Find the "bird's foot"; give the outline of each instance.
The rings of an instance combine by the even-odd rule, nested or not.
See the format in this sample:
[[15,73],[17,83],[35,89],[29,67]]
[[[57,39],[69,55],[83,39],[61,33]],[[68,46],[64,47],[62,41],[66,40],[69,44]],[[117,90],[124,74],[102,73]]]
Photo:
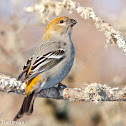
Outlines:
[[58,83],[58,86],[56,87],[57,89],[58,90],[62,88],[66,88],[67,86],[61,83]]

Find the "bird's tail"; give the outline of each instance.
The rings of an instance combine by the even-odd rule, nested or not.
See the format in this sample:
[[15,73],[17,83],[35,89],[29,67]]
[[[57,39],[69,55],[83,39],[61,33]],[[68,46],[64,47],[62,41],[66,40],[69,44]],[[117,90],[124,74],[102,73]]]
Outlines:
[[15,121],[20,118],[26,113],[28,115],[32,114],[33,110],[33,106],[36,95],[34,90],[33,92],[25,97],[22,105],[19,111],[15,117],[14,120]]

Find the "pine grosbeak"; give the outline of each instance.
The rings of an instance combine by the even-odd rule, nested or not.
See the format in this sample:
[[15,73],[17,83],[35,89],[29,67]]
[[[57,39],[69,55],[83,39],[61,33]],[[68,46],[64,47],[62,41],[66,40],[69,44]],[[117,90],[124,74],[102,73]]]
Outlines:
[[59,17],[52,20],[47,26],[43,37],[39,45],[36,49],[33,55],[28,60],[26,64],[24,65],[22,73],[19,75],[18,80],[19,80],[25,75],[23,82],[26,82],[26,95],[27,95],[24,99],[23,103],[19,111],[15,117],[14,119],[15,121],[20,118],[25,114],[30,115],[33,111],[33,104],[37,93],[38,93],[43,89],[50,88],[61,82],[67,75],[71,69],[72,65],[73,65],[75,50],[74,51],[74,46],[71,39],[71,35],[72,27],[77,23],[76,20],[63,16],[64,17]]

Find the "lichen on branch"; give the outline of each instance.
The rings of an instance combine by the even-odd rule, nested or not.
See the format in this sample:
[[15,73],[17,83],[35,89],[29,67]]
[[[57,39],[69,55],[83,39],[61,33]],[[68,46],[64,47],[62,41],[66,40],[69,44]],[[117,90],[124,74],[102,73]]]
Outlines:
[[93,9],[94,8],[88,7],[84,7],[82,6],[78,3],[71,0],[59,0],[61,1],[53,0],[41,0],[40,2],[35,4],[35,5],[27,7],[24,9],[25,11],[30,13],[31,12],[38,12],[39,16],[41,19],[42,23],[48,23],[50,21],[50,17],[53,15],[59,16],[64,9],[71,13],[75,12],[80,15],[80,17],[84,19],[84,20],[91,19],[93,20],[96,27],[97,28],[101,31],[105,30],[104,31],[104,33],[106,37],[106,42],[105,47],[107,47],[109,45],[113,45],[117,44],[120,49],[121,47],[126,54],[126,41],[125,41],[123,36],[122,36],[120,31],[115,30],[109,23],[105,22],[102,18],[98,17]]
[[[98,102],[109,101],[126,101],[126,88],[121,89],[117,88],[112,88],[104,84],[105,85],[95,83],[91,83],[91,84],[84,86],[86,87],[80,88],[60,88],[54,87],[47,89],[42,90],[37,96],[40,97],[50,98],[57,99],[62,99],[72,101],[88,101],[98,103]],[[23,83],[20,81],[18,81],[14,78],[12,78],[8,76],[0,74],[0,91],[6,92],[9,93],[11,92],[24,95],[25,93],[25,83]]]

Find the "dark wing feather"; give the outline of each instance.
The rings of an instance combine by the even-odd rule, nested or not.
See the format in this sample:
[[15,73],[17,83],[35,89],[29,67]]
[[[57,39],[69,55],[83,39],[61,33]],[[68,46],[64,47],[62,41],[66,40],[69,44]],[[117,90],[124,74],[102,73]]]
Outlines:
[[36,76],[41,73],[46,71],[50,69],[56,65],[60,62],[65,58],[65,51],[62,49],[61,49],[47,53],[42,56],[37,57],[31,68],[30,72],[29,73],[25,78],[24,81],[26,81]]
[[25,77],[26,76],[31,65],[31,62],[33,58],[31,58],[33,57],[29,58],[24,66],[22,71],[20,75],[19,75],[17,80],[20,80],[25,73]]

